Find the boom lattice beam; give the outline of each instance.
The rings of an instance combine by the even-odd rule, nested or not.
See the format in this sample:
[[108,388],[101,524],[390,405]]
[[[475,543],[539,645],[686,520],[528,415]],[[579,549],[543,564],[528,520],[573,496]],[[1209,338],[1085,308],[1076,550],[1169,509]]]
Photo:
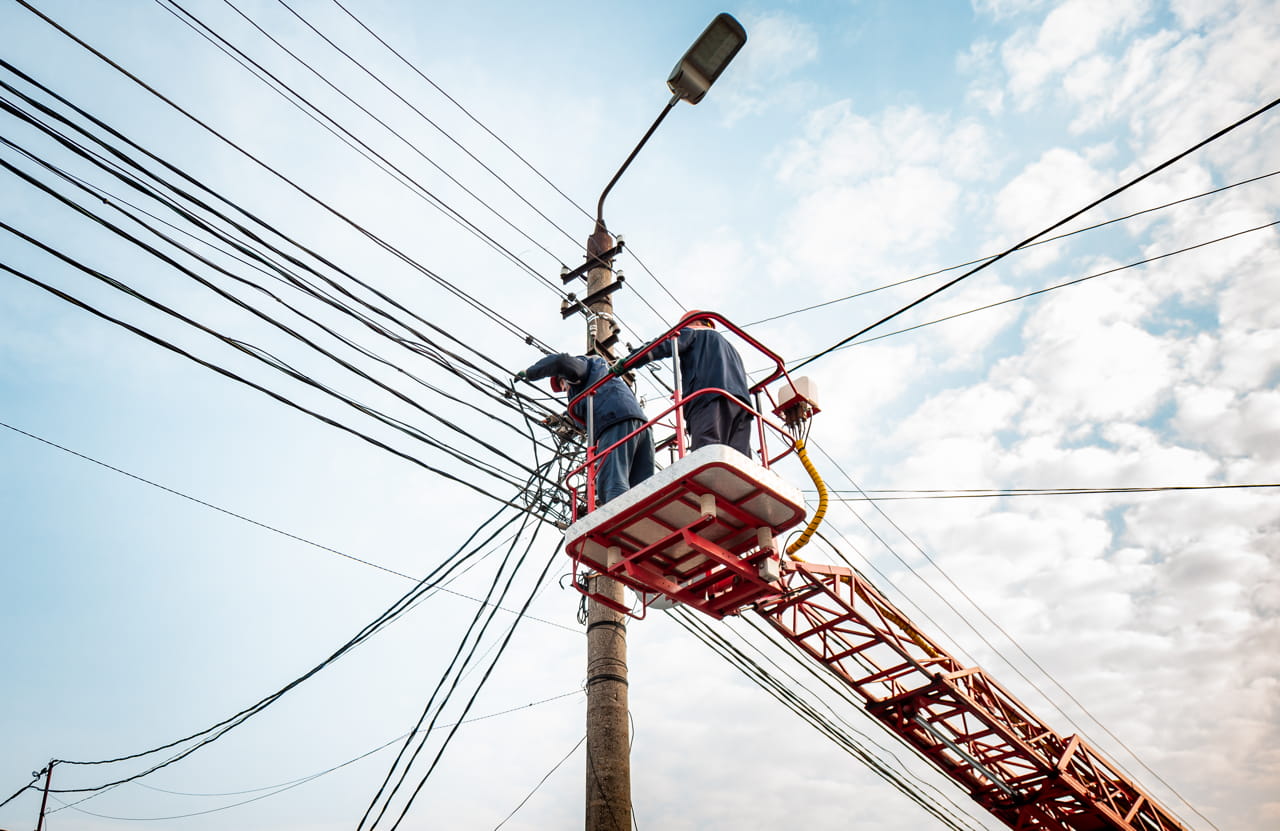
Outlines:
[[922,633],[870,584],[848,568],[796,562],[786,564],[780,595],[759,602],[755,607],[778,631],[832,671],[863,698],[870,713],[968,791],[977,802],[1011,828],[1057,831],[1190,831],[1088,743],[1075,736],[1061,737],[980,669],[966,667]]

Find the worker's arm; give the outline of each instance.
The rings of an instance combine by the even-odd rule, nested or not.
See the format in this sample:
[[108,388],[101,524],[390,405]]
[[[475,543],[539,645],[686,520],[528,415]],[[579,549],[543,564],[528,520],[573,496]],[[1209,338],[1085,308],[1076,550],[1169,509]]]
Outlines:
[[582,357],[572,356],[565,353],[561,353],[546,356],[525,370],[525,378],[534,381],[555,376],[564,377],[574,384],[581,384],[586,379],[589,368],[588,361]]
[[[616,363],[612,368],[615,374],[621,374],[623,365],[627,364],[630,369],[639,368],[655,360],[670,358],[672,354],[672,340],[665,340],[655,346],[653,350],[635,360],[634,356],[648,348],[651,344],[644,345]],[[628,363],[634,359],[635,363]]]

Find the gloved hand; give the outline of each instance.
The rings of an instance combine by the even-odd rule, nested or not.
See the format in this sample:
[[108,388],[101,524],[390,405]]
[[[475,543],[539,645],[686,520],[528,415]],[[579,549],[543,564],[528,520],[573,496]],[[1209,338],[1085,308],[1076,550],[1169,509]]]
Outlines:
[[625,359],[620,359],[609,368],[613,375],[620,375],[624,374],[626,370],[624,366],[625,362]]
[[522,381],[527,379],[527,371],[523,370],[517,372],[513,379],[518,381]]

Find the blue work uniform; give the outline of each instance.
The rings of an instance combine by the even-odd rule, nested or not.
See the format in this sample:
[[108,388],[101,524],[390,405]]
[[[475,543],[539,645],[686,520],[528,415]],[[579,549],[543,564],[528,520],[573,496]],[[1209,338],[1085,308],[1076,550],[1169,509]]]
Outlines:
[[[741,358],[736,349],[716,330],[703,327],[687,327],[680,332],[678,340],[682,393],[685,398],[702,389],[721,388],[740,404],[721,394],[700,395],[684,406],[693,451],[710,444],[725,444],[750,458],[750,429],[753,417],[747,408],[751,407],[749,387]],[[642,366],[654,360],[671,358],[674,340],[665,340],[636,362],[633,367]]]
[[[600,461],[596,478],[597,503],[602,504],[615,498],[651,476],[654,471],[654,453],[650,430],[645,429],[611,451]],[[615,377],[604,384],[593,394],[592,417],[595,447],[605,450],[643,425],[646,419],[632,391],[621,379]],[[526,378],[536,380],[557,376],[566,380],[568,397],[571,401],[602,378],[610,375],[608,365],[598,356],[573,356],[561,353],[544,357],[526,370]],[[586,422],[588,402],[584,400],[574,407],[572,415]]]

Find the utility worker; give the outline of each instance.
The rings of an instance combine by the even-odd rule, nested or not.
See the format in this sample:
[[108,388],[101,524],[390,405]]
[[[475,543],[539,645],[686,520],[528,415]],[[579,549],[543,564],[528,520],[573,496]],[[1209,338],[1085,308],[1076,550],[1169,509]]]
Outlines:
[[[688,322],[678,336],[682,394],[686,398],[703,389],[722,389],[733,398],[720,394],[700,395],[684,405],[684,414],[690,435],[692,451],[713,444],[725,444],[746,456],[751,456],[749,437],[752,418],[748,384],[741,358],[736,349],[716,330],[713,321],[703,319]],[[657,345],[652,351],[630,364],[630,368],[637,368],[654,360],[672,357],[673,341],[669,339]],[[615,374],[621,374],[632,357],[647,348],[647,344],[610,367]],[[685,314],[682,321],[703,313],[692,311]]]
[[[611,378],[592,395],[594,402],[583,401],[574,407],[572,414],[586,423],[589,405],[591,409],[594,445],[602,451],[643,426],[646,419],[631,389],[620,378]],[[596,504],[608,502],[651,476],[654,471],[654,452],[650,430],[644,429],[611,451],[599,462],[596,477]],[[602,378],[609,376],[609,368],[604,360],[596,356],[573,356],[562,353],[547,356],[516,375],[517,379],[538,380],[550,377],[552,390],[557,393],[566,391],[570,402]]]

